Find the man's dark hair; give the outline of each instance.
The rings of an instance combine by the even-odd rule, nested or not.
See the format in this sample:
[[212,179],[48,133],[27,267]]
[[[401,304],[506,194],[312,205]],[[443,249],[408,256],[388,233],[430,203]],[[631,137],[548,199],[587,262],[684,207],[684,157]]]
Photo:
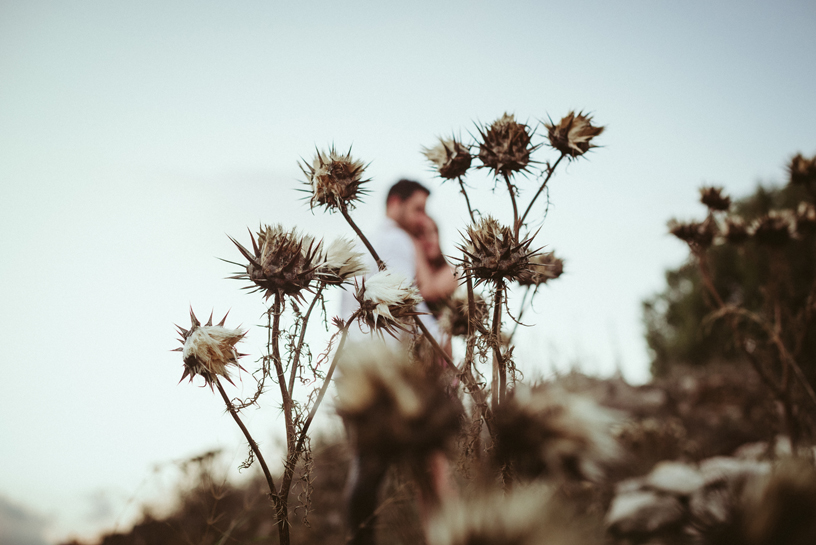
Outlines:
[[423,191],[426,195],[430,195],[430,190],[421,184],[415,181],[406,179],[401,179],[390,188],[386,201],[387,203],[393,197],[398,198],[401,202],[405,201],[418,191]]

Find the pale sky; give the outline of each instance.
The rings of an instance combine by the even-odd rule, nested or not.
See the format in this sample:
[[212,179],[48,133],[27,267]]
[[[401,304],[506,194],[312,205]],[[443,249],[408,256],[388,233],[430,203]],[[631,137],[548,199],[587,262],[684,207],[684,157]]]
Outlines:
[[[465,224],[465,208],[454,187],[435,180],[420,150],[441,135],[473,132],[474,121],[490,122],[506,111],[529,123],[583,109],[608,128],[591,155],[558,171],[551,184],[552,207],[537,240],[566,260],[566,274],[538,295],[534,327],[519,336],[518,364],[529,376],[577,365],[588,372],[611,373],[618,363],[629,380],[646,381],[649,361],[641,321],[641,300],[663,287],[663,272],[684,260],[685,247],[665,234],[667,219],[703,216],[696,189],[704,183],[717,183],[739,198],[761,181],[783,181],[786,161],[794,153],[816,154],[816,37],[816,6],[811,2],[409,2],[76,2],[0,1],[0,336],[4,380],[0,386],[0,520],[18,520],[17,542],[34,544],[108,529],[168,485],[151,470],[214,447],[225,448],[230,476],[246,452],[240,433],[210,390],[177,383],[182,370],[173,323],[186,324],[190,304],[200,316],[232,310],[227,324],[248,326],[245,366],[261,354],[260,299],[239,290],[241,282],[223,279],[235,269],[215,258],[239,258],[226,234],[247,241],[246,228],[278,221],[322,237],[351,232],[338,217],[309,212],[295,189],[302,177],[296,162],[333,143],[369,163],[372,194],[355,213],[364,229],[374,229],[383,212],[383,192],[401,176],[415,177],[433,189],[428,212],[440,222],[444,250],[451,253]],[[471,177],[480,209],[508,218],[507,195],[489,193],[492,184],[482,171]],[[262,411],[247,414],[250,426],[272,452],[279,424],[271,397]],[[331,425],[329,404],[323,425]]]

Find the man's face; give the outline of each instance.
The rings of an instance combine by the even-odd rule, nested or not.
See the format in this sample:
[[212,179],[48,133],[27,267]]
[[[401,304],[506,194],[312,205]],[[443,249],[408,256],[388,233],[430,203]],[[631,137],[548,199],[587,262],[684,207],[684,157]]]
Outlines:
[[395,221],[405,230],[414,236],[418,236],[423,232],[427,218],[425,207],[428,196],[424,191],[415,191],[409,198],[402,202],[397,201],[394,217]]

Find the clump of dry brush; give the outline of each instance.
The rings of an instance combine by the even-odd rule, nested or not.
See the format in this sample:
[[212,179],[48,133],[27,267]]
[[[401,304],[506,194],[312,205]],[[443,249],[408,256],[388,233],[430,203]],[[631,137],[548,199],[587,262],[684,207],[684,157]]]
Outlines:
[[[795,445],[807,434],[812,440],[816,399],[812,383],[803,370],[807,366],[806,341],[813,333],[813,318],[816,301],[816,273],[809,271],[810,279],[794,278],[794,274],[804,274],[791,263],[790,246],[795,243],[810,253],[816,252],[816,178],[813,158],[809,159],[796,155],[789,163],[789,185],[805,188],[805,198],[791,208],[768,210],[752,221],[743,217],[739,210],[734,210],[730,199],[721,187],[702,187],[700,200],[709,212],[704,220],[681,222],[673,219],[669,224],[670,232],[688,245],[706,291],[711,311],[707,323],[724,322],[728,326],[736,349],[751,365],[781,407],[786,430]],[[757,302],[744,301],[739,294],[746,291],[739,286],[729,286],[729,293],[725,293],[717,286],[729,285],[720,278],[723,273],[712,266],[710,254],[713,248],[733,246],[735,258],[756,271],[767,267],[767,274],[755,274],[761,281],[761,300]],[[794,284],[811,285],[810,292],[803,297],[791,291]]]
[[[235,345],[247,332],[209,323],[202,327],[192,315],[193,327],[181,330],[186,376],[202,375],[206,384],[216,387],[250,447],[245,467],[258,460],[267,483],[281,545],[289,544],[289,501],[298,462],[309,464],[309,429],[340,361],[343,373],[338,382],[338,412],[347,422],[357,449],[384,452],[394,459],[441,449],[450,442],[463,419],[454,386],[463,385],[471,426],[470,445],[486,430],[486,444],[493,454],[506,487],[516,478],[535,479],[546,475],[573,473],[579,479],[598,475],[597,457],[611,450],[601,430],[593,428],[586,417],[600,415],[578,401],[521,403],[528,394],[514,386],[519,376],[513,356],[512,335],[504,329],[510,290],[518,287],[525,291],[514,322],[529,308],[539,288],[563,273],[563,261],[534,242],[545,213],[534,206],[542,194],[549,196],[549,183],[562,160],[576,161],[592,149],[605,128],[594,125],[590,115],[572,112],[557,122],[523,123],[506,113],[490,124],[478,124],[473,143],[450,137],[423,151],[442,181],[456,180],[465,199],[470,224],[464,227],[459,262],[462,291],[449,302],[445,322],[451,335],[465,336],[465,354],[452,357],[429,334],[415,312],[421,297],[412,282],[389,271],[351,215],[367,191],[366,163],[333,147],[301,162],[310,208],[340,213],[363,246],[378,264],[379,272],[365,270],[361,255],[350,240],[342,237],[329,244],[282,225],[262,225],[246,244],[230,237],[244,261],[228,261],[240,269],[232,278],[246,281],[245,289],[260,293],[266,304],[266,348],[252,374],[258,388],[251,398],[230,400],[218,377],[228,378],[227,367],[240,368]],[[285,426],[286,450],[282,471],[274,475],[240,415],[268,391],[277,391]],[[360,308],[347,319],[334,318],[330,345],[314,360],[306,339],[307,326],[315,319],[315,309],[324,309],[324,292],[337,286],[352,290]],[[469,174],[480,168],[494,180],[484,188],[506,192],[513,219],[509,224],[471,207]],[[438,353],[428,358],[405,347],[398,354],[378,348],[346,350],[348,326],[358,322],[379,339],[386,334],[409,344],[424,337]],[[528,439],[519,443],[511,430],[526,426],[529,422]],[[530,520],[529,540],[543,530],[542,522]],[[445,536],[437,531],[436,543],[473,542]],[[532,186],[532,197],[522,201],[527,186]],[[468,532],[464,521],[454,533]],[[438,360],[447,362],[442,373]]]

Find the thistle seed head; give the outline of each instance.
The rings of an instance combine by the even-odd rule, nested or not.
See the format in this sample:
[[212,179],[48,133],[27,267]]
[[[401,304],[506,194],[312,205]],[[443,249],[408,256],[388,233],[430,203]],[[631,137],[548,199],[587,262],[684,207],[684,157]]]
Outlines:
[[750,236],[749,230],[744,221],[741,217],[733,216],[725,218],[725,239],[732,244],[740,244],[746,241]]
[[357,288],[354,298],[360,303],[360,318],[372,330],[382,330],[395,337],[398,330],[409,331],[407,320],[416,315],[415,306],[422,301],[419,291],[400,275],[387,270],[383,270],[363,280]]
[[463,176],[470,167],[472,158],[469,147],[460,142],[456,138],[446,139],[440,138],[438,144],[432,148],[423,148],[423,153],[430,162],[433,163],[440,177],[447,179],[455,179]]
[[528,270],[519,275],[518,281],[521,286],[538,286],[542,284],[546,284],[549,280],[556,279],[563,273],[563,260],[555,256],[553,251],[552,252],[540,253],[531,256]]
[[466,275],[471,275],[477,278],[477,285],[485,281],[490,280],[498,282],[504,279],[510,281],[516,280],[529,269],[530,258],[533,253],[529,248],[532,242],[532,237],[517,243],[511,228],[501,225],[491,215],[481,219],[475,224],[468,227],[465,236],[465,244],[458,247],[467,257],[463,262]]
[[796,212],[796,233],[800,236],[804,236],[816,234],[816,207],[812,203],[808,203],[803,201],[799,205]]
[[443,385],[433,373],[419,362],[408,360],[408,350],[391,350],[384,342],[373,341],[350,346],[344,350],[338,364],[339,376],[336,382],[337,392],[336,410],[352,430],[351,437],[362,454],[376,452],[389,458],[404,457],[419,457],[431,451],[444,447],[458,429],[461,406],[447,394]]
[[772,210],[767,214],[755,220],[752,226],[752,235],[755,241],[760,244],[770,246],[782,246],[790,240],[791,236],[792,223],[790,214],[783,211]]
[[[467,291],[463,289],[457,289],[447,302],[439,319],[439,326],[441,330],[452,336],[466,336],[468,332],[469,309],[468,302]],[[474,318],[477,324],[483,324],[488,314],[487,304],[482,296],[474,292],[474,301],[475,313]]]
[[599,521],[577,515],[556,493],[553,487],[539,483],[530,485],[515,485],[506,492],[502,490],[485,495],[471,496],[463,500],[446,503],[431,521],[428,538],[428,545],[599,545],[604,542],[602,529]]
[[518,123],[512,114],[505,114],[490,125],[477,127],[480,137],[478,158],[482,163],[482,168],[490,168],[496,177],[509,177],[519,171],[525,171],[531,162],[530,154],[540,146],[532,144],[532,133],[526,124]]
[[565,480],[586,480],[597,481],[604,476],[604,468],[619,458],[621,450],[611,430],[618,420],[614,413],[599,406],[591,399],[550,388],[539,386],[535,388],[517,387],[513,394],[496,412],[495,418],[497,433],[497,460],[500,464],[511,463],[519,475],[531,479],[547,476]]
[[571,110],[557,125],[551,121],[544,126],[548,129],[548,135],[551,147],[555,148],[570,159],[574,159],[582,155],[595,146],[590,140],[602,133],[605,127],[591,125],[592,117],[581,112],[577,114]]
[[351,157],[351,150],[345,154],[338,153],[332,146],[327,152],[316,151],[316,155],[311,164],[303,162],[299,166],[306,176],[311,193],[310,207],[324,206],[328,210],[335,210],[343,208],[353,208],[354,202],[360,198],[366,191],[360,187],[368,181],[362,178],[366,165],[362,162]]
[[245,337],[246,331],[239,329],[231,329],[224,327],[226,314],[218,325],[212,325],[212,313],[206,325],[201,324],[190,308],[191,326],[189,330],[176,325],[182,346],[173,350],[183,353],[184,372],[179,382],[188,377],[191,383],[195,375],[204,376],[205,384],[211,387],[219,375],[232,383],[228,370],[229,365],[244,370],[238,362],[238,358],[245,355],[237,352],[235,345]]
[[699,248],[704,249],[710,247],[713,242],[716,231],[716,224],[708,218],[702,222],[691,221],[689,222],[680,222],[673,219],[669,221],[668,225],[670,233],[688,244],[693,248]]
[[730,208],[731,201],[730,197],[722,194],[723,188],[721,187],[700,187],[701,202],[705,205],[712,211],[726,211]]
[[250,231],[253,251],[245,248],[234,239],[230,237],[241,253],[249,262],[246,266],[246,272],[230,277],[234,279],[249,279],[254,285],[254,291],[263,291],[265,298],[277,293],[297,298],[302,297],[301,291],[307,289],[316,276],[316,271],[320,263],[320,243],[315,242],[312,237],[298,234],[296,230],[287,231],[278,223],[273,226],[262,226],[257,234],[257,241]]
[[808,159],[800,154],[798,154],[791,159],[788,167],[790,185],[804,185],[816,183],[816,156]]
[[320,279],[328,284],[333,284],[338,285],[353,277],[366,274],[367,268],[362,258],[365,254],[355,251],[354,243],[345,237],[341,237],[334,240],[328,247],[323,255],[324,260],[317,271]]

